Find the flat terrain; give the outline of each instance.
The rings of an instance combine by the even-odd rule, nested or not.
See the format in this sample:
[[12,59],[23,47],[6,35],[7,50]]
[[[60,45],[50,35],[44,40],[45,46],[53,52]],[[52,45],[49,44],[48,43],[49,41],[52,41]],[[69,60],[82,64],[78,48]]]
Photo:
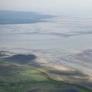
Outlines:
[[[77,84],[61,81],[55,79],[49,76],[48,73],[52,73],[52,75],[54,71],[54,74],[59,73],[60,75],[60,72],[54,70],[53,68],[41,67],[35,63],[35,59],[34,55],[10,55],[10,56],[3,54],[1,54],[0,57],[0,92],[52,92],[50,91],[55,92],[91,92],[92,90],[89,89],[85,87],[81,86]],[[27,62],[26,60],[30,61],[31,62]],[[65,73],[62,74],[65,75]],[[66,75],[67,77],[67,74]]]
[[66,16],[57,16],[57,17],[49,15],[36,13],[37,12],[26,12],[4,11],[0,11],[0,92],[52,92],[92,92],[92,17],[81,17],[83,16],[78,17]]

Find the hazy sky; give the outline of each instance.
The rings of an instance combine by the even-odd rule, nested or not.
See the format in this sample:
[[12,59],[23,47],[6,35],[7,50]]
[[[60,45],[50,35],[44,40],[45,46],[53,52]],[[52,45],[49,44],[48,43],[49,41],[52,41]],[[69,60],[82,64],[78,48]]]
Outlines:
[[68,14],[72,14],[70,13],[75,14],[84,14],[88,15],[86,14],[90,15],[92,11],[92,0],[0,0],[0,10],[15,10],[30,11],[34,11],[46,13],[61,14],[63,13]]

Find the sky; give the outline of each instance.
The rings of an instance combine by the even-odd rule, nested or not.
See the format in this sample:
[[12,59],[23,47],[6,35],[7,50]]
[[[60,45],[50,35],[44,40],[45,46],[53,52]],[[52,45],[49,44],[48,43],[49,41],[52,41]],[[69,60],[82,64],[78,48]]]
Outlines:
[[76,15],[74,14],[85,15],[90,15],[91,17],[92,13],[92,0],[0,0],[0,10],[10,10],[25,11],[33,11],[45,13],[52,14],[72,14]]

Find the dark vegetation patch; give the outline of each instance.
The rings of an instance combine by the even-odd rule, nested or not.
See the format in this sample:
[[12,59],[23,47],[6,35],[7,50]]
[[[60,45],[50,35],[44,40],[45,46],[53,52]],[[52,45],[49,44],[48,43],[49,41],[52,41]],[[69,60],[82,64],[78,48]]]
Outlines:
[[15,55],[5,58],[4,60],[8,61],[9,62],[13,62],[17,63],[24,64],[32,62],[34,62],[34,61],[36,58],[36,56],[32,54],[33,55],[29,55],[17,54],[19,55]]

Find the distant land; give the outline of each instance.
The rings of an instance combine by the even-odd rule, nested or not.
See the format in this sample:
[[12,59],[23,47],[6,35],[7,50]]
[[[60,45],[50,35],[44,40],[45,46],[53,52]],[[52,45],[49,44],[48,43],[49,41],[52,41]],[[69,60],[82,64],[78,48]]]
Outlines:
[[47,21],[44,19],[46,19],[54,17],[55,16],[42,14],[35,12],[30,12],[16,11],[0,11],[0,24],[20,24],[31,23],[42,22]]

